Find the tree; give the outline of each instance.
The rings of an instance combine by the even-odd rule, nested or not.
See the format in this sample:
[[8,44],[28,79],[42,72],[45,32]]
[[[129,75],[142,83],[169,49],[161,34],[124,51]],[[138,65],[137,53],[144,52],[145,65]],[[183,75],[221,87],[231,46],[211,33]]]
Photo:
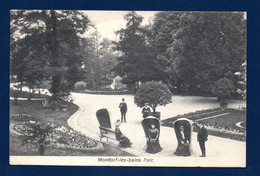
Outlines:
[[244,62],[241,67],[241,71],[235,73],[235,76],[236,74],[239,78],[238,84],[241,85],[237,88],[237,92],[241,95],[244,100],[246,99],[246,90],[247,76],[247,72],[246,65],[247,67],[247,62]]
[[172,102],[172,94],[168,88],[166,84],[164,84],[161,82],[154,81],[150,81],[150,82],[143,83],[138,90],[134,97],[134,101],[137,106],[139,107],[143,107],[145,103],[149,103],[147,104],[151,107],[155,113],[157,105],[158,106],[161,105],[165,106],[167,104]]
[[[60,95],[64,95],[64,92],[68,93],[73,87],[74,83],[82,79],[83,73],[81,72],[82,58],[79,51],[81,38],[80,38],[79,34],[83,34],[87,29],[89,24],[89,19],[81,13],[77,11],[69,11],[65,10],[61,11],[47,10],[15,10],[11,12],[11,55],[11,73],[17,75],[18,81],[34,84],[35,80],[51,80],[52,84],[49,90],[53,95],[53,99],[57,99]],[[20,62],[22,65],[18,66]]]
[[150,49],[149,44],[147,39],[149,34],[149,30],[145,29],[146,28],[141,27],[141,22],[142,24],[143,17],[138,15],[133,11],[126,14],[124,18],[126,21],[126,28],[118,30],[116,33],[119,37],[119,42],[114,42],[115,46],[115,50],[119,51],[122,56],[118,57],[119,63],[116,67],[116,69],[119,74],[123,79],[123,83],[128,85],[132,87],[132,92],[135,93],[135,87],[139,81],[142,82],[149,81],[156,78],[154,73],[151,68],[152,53]]
[[84,58],[83,62],[85,67],[87,82],[89,82],[90,83],[88,87],[90,87],[94,89],[96,89],[98,83],[99,84],[101,80],[101,67],[99,58],[100,58],[99,44],[100,36],[97,30],[94,27],[94,32],[93,32],[87,37],[82,40],[82,44],[81,49],[84,56]]
[[102,77],[105,78],[106,78],[107,74],[114,68],[117,63],[118,65],[117,57],[113,50],[112,46],[113,46],[111,41],[105,38],[101,41],[100,46],[99,52],[100,54],[99,61],[100,59],[101,69]]
[[221,102],[226,101],[229,97],[230,99],[231,93],[235,91],[235,87],[232,81],[229,79],[225,77],[223,78],[222,78],[215,82],[214,87],[212,89],[212,93],[218,97],[218,98]]
[[[234,73],[238,71],[241,64],[245,61],[246,55],[246,20],[243,13],[223,12],[171,12],[161,12],[155,15],[153,27],[153,45],[155,48],[157,55],[155,62],[155,66],[159,69],[165,79],[169,81],[175,86],[177,86],[179,91],[185,87],[190,92],[198,91],[196,92],[210,93],[214,82],[226,76],[229,72]],[[237,78],[231,77],[232,80],[235,84]]]

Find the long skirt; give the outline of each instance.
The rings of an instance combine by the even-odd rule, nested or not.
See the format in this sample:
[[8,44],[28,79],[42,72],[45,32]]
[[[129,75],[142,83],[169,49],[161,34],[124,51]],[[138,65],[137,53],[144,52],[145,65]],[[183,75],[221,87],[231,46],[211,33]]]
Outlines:
[[180,156],[190,156],[191,155],[190,150],[189,144],[187,143],[183,143],[185,144],[178,143],[178,146],[175,152],[174,153],[175,155]]
[[147,153],[151,153],[154,154],[159,152],[162,151],[163,148],[161,147],[158,140],[154,141],[148,141],[147,143],[147,147],[146,151]]
[[131,147],[132,143],[130,141],[127,137],[124,136],[120,138],[119,143],[119,147],[125,148],[130,147]]

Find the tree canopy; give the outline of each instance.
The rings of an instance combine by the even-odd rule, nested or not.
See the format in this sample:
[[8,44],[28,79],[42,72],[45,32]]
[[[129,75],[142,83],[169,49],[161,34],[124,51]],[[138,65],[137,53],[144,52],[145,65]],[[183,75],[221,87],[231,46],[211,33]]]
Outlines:
[[64,10],[60,11],[48,10],[13,10],[10,17],[11,33],[10,45],[11,51],[10,57],[11,75],[17,75],[18,81],[29,83],[32,85],[37,81],[46,80],[51,80],[52,85],[51,86],[50,91],[53,95],[53,97],[57,97],[61,92],[69,92],[73,87],[74,83],[81,79],[83,74],[81,70],[82,58],[80,51],[80,43],[81,39],[80,34],[83,34],[88,28],[90,22],[88,18],[80,12]]
[[126,28],[118,30],[115,34],[119,35],[119,41],[113,43],[117,46],[114,48],[122,54],[118,57],[119,63],[116,67],[118,72],[123,78],[123,83],[130,85],[132,85],[138,82],[143,82],[155,79],[156,75],[152,70],[152,51],[149,44],[148,39],[150,31],[146,28],[141,26],[142,21],[143,17],[138,15],[136,12],[133,11],[126,14],[124,18],[126,21]]
[[[210,93],[214,82],[226,76],[231,75],[240,70],[240,66],[246,60],[246,20],[243,13],[223,12],[168,12],[160,12],[156,14],[152,28],[152,43],[155,49],[157,56],[154,64],[163,75],[164,80],[169,81],[180,89],[182,88],[186,88],[190,91],[206,92]],[[237,78],[230,76],[229,78],[235,83]]]
[[163,106],[167,105],[167,104],[172,102],[172,94],[169,89],[167,85],[162,83],[163,82],[151,81],[149,82],[143,83],[138,90],[134,97],[134,101],[137,106],[139,107],[143,107],[145,103],[148,103],[149,106],[152,107],[152,108],[154,112],[156,111],[156,107],[160,105]]

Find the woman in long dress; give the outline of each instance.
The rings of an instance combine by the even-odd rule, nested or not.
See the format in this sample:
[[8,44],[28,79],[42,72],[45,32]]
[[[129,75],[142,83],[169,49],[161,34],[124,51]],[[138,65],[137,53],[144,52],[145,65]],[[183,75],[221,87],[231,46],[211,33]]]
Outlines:
[[119,147],[125,148],[130,147],[131,147],[132,143],[130,141],[127,137],[123,135],[119,127],[120,125],[120,120],[116,120],[118,121],[115,123],[115,136],[117,140],[118,142],[119,140]]
[[147,147],[146,152],[150,153],[154,153],[152,154],[160,152],[162,149],[159,143],[159,131],[156,127],[155,129],[155,125],[153,123],[151,126],[151,129],[149,129],[148,134]]
[[189,156],[191,155],[190,150],[190,145],[189,141],[185,138],[184,131],[184,127],[182,126],[180,126],[178,133],[177,131],[177,135],[178,145],[176,151],[174,153],[175,155],[180,156]]

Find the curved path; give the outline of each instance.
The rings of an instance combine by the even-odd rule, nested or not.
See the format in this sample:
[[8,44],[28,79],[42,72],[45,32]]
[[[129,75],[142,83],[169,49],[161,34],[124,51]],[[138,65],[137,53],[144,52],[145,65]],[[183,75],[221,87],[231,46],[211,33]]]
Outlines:
[[[95,114],[98,109],[103,108],[108,108],[111,119],[112,126],[116,120],[120,118],[120,112],[118,106],[122,98],[125,98],[128,105],[127,119],[127,123],[122,123],[121,128],[122,132],[130,139],[133,144],[132,148],[122,149],[137,156],[148,156],[159,157],[161,156],[173,158],[172,154],[175,150],[177,146],[177,142],[173,128],[166,127],[162,126],[161,130],[160,143],[163,149],[160,153],[154,154],[149,154],[145,152],[146,145],[146,141],[141,124],[142,117],[141,113],[141,109],[137,107],[134,103],[132,95],[92,95],[88,94],[72,93],[73,97],[75,98],[75,102],[80,108],[68,121],[69,125],[76,130],[80,131],[90,137],[99,140],[99,125]],[[193,152],[191,157],[178,157],[174,156],[174,162],[176,162],[181,165],[186,166],[188,165],[193,166],[211,166],[212,164],[215,166],[245,166],[246,147],[246,143],[212,136],[209,136],[209,140],[206,144],[207,152],[207,157],[203,158],[197,157],[201,154],[199,146],[196,140],[196,133],[193,133],[193,140],[191,143]],[[178,115],[199,110],[218,107],[219,105],[215,98],[207,97],[185,96],[173,96],[173,103],[170,104],[164,107],[159,107],[157,110],[161,112],[161,120]],[[229,107],[237,108],[241,104],[245,104],[245,102],[239,101],[230,102]],[[117,145],[117,142],[111,141],[111,145]]]

